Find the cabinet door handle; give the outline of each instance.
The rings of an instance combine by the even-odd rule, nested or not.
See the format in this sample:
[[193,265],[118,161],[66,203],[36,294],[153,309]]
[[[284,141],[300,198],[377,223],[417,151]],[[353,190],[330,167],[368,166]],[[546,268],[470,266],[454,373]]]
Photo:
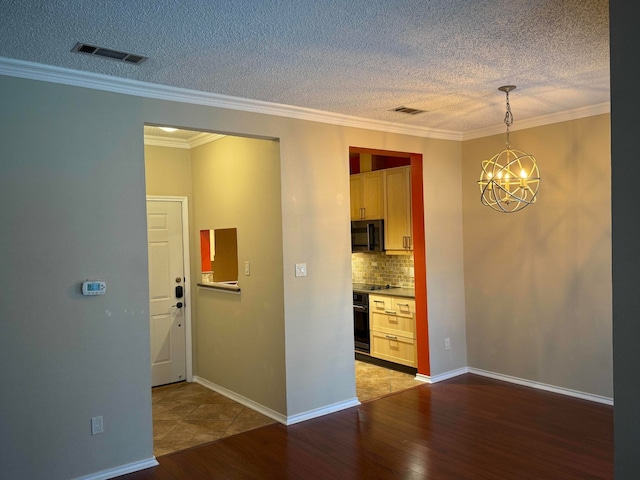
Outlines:
[[386,334],[386,338],[392,340],[397,340],[397,336],[387,335]]
[[395,311],[385,310],[385,314],[394,315],[396,315],[396,312]]
[[403,306],[409,308],[409,304],[408,303],[404,303],[402,304],[398,303],[397,305],[400,307]]
[[411,249],[411,237],[409,236],[405,237],[407,238],[407,247],[405,248],[410,249]]

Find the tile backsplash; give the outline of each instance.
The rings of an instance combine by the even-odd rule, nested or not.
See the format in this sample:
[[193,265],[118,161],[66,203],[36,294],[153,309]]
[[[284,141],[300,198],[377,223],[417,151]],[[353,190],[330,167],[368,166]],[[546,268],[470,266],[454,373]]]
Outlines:
[[414,264],[413,255],[387,255],[381,252],[374,252],[370,253],[352,253],[352,279],[354,283],[367,283],[398,286],[411,288],[415,287],[413,275],[413,270]]

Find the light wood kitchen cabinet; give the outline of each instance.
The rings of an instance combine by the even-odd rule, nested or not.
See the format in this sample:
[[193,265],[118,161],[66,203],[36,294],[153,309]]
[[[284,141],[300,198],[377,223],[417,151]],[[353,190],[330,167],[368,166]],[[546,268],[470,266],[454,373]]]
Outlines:
[[350,176],[351,220],[363,220],[382,219],[384,215],[384,187],[383,180],[384,176],[381,170],[352,175]]
[[410,175],[411,167],[407,166],[385,170],[385,251],[389,254],[397,253],[399,254],[411,252],[413,249],[412,234],[411,203],[411,179]]
[[369,295],[371,356],[401,364],[413,367],[417,365],[416,357],[415,326],[415,300],[411,298],[376,295]]

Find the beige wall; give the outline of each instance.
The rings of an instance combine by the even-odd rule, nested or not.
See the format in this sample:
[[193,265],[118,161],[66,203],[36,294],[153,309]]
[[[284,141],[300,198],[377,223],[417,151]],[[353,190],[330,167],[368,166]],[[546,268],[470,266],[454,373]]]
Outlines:
[[192,199],[191,158],[190,149],[165,147],[149,145],[145,145],[144,149],[145,157],[145,167],[146,189],[147,195],[180,196],[187,196],[191,205]]
[[[0,398],[0,462],[3,478],[60,480],[79,477],[152,457],[152,441],[149,334],[149,306],[142,124],[135,113],[142,104],[138,99],[78,88],[67,87],[0,76],[0,103],[4,112],[0,117],[0,198],[7,207],[0,212],[0,263],[5,274],[0,279],[0,304],[3,308],[0,342],[0,362],[4,365]],[[82,297],[80,283],[88,278],[107,282],[106,296]],[[104,420],[104,434],[91,437],[90,418],[101,415]],[[46,288],[31,289],[35,282]]]
[[[435,376],[467,366],[467,335],[465,326],[464,273],[463,258],[462,181],[461,142],[442,142],[425,140],[423,181],[424,187],[425,229],[429,338],[431,375]],[[449,351],[445,350],[444,339],[449,337],[451,347]]]
[[[280,159],[278,142],[228,136],[192,150],[194,209],[192,236],[199,239],[199,230],[237,228],[238,260],[240,264],[238,283],[241,288],[240,295],[196,287],[194,293],[197,322],[195,329],[195,374],[283,415],[287,413],[286,396],[283,274],[282,265],[282,223],[280,193]],[[192,284],[199,282],[199,256],[192,266]],[[250,261],[250,276],[244,276],[244,261]]]
[[463,167],[464,252],[467,330],[469,366],[495,372],[608,397],[612,397],[612,360],[611,331],[612,325],[611,258],[610,121],[608,114],[515,132],[510,136],[513,147],[535,155],[540,166],[542,180],[537,203],[516,214],[501,214],[481,205],[478,184],[481,162],[504,148],[504,134],[465,142],[462,149]]

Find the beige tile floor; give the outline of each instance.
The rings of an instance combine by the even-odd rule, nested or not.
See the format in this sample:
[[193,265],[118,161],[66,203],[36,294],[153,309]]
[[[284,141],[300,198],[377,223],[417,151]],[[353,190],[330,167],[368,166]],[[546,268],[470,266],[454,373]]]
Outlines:
[[[153,410],[154,454],[158,456],[181,450],[270,424],[275,423],[271,418],[267,417],[198,384],[185,382],[159,387],[152,389]],[[413,375],[394,371],[356,360],[356,393],[359,400],[363,402],[422,384],[414,379]]]
[[157,387],[152,390],[153,412],[154,454],[158,456],[206,443],[238,433],[274,423],[272,419],[250,409],[196,383],[179,383],[166,386]]
[[424,384],[425,383],[415,380],[415,375],[400,372],[364,362],[355,360],[356,376],[356,393],[359,400],[363,402],[375,399],[393,393]]

